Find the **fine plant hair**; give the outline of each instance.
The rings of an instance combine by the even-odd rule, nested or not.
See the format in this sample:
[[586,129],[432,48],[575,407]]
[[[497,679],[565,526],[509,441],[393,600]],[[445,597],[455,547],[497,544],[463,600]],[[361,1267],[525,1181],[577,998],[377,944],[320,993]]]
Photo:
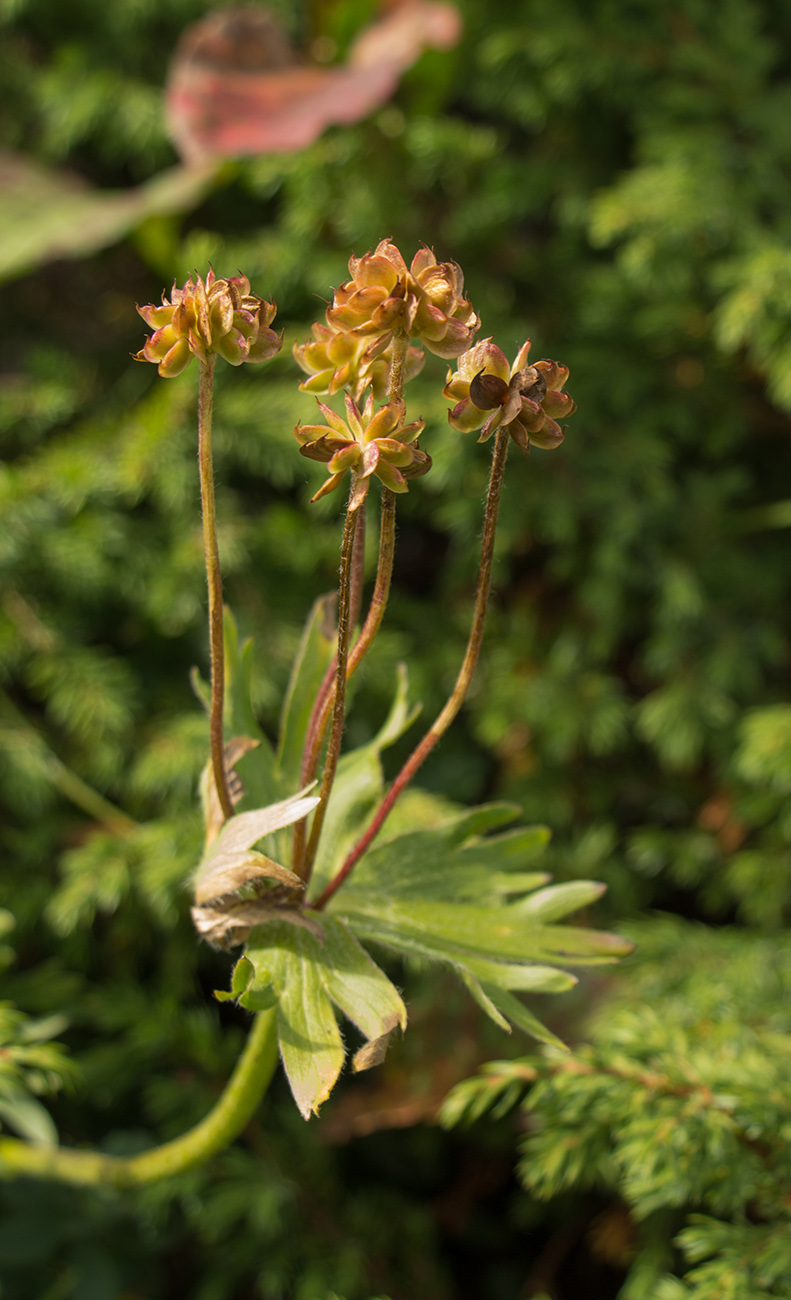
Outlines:
[[[561,992],[577,982],[565,967],[612,962],[632,946],[616,936],[563,922],[600,896],[602,886],[583,880],[555,886],[534,866],[547,837],[542,826],[503,831],[519,812],[513,805],[492,804],[418,822],[409,812],[408,785],[460,711],[481,653],[508,447],[556,449],[575,405],[565,389],[569,369],[547,358],[530,362],[528,340],[511,363],[491,338],[475,342],[482,323],[465,293],[461,268],[423,246],[408,265],[392,241],[383,239],[374,252],[350,259],[350,279],[340,286],[311,340],[294,348],[306,392],[342,397],[343,414],[319,399],[322,424],[299,423],[293,433],[302,456],[328,469],[312,500],[346,490],[337,597],[320,599],[310,611],[283,705],[278,745],[272,746],[257,723],[251,695],[252,644],[239,642],[234,617],[223,605],[213,449],[214,374],[218,357],[236,366],[269,362],[282,347],[273,325],[276,308],[253,293],[246,276],[193,275],[157,304],[137,308],[152,332],[137,357],[171,379],[198,363],[198,460],[208,598],[210,681],[194,680],[209,717],[210,754],[201,781],[205,850],[192,878],[192,918],[199,936],[219,950],[238,950],[228,990],[215,993],[253,1014],[246,1044],[225,1090],[209,1114],[182,1136],[129,1157],[60,1147],[41,1106],[30,1097],[3,1115],[28,1141],[0,1138],[0,1171],[75,1183],[129,1186],[161,1180],[199,1164],[234,1140],[254,1113],[281,1058],[296,1105],[305,1119],[316,1113],[335,1085],[346,1055],[336,1015],[348,1019],[363,1040],[351,1058],[353,1071],[369,1070],[383,1061],[392,1033],[406,1029],[407,1007],[397,988],[368,952],[368,944],[451,968],[494,1023],[510,1033],[512,1025],[561,1052],[565,1046],[518,997],[523,992]],[[391,712],[372,741],[348,752],[343,746],[349,683],[370,652],[385,614],[392,571],[397,497],[416,490],[433,463],[421,443],[426,421],[407,412],[406,385],[422,364],[426,350],[452,363],[444,390],[451,427],[493,447],[468,645],[450,696],[389,785],[384,782],[379,756],[415,723],[419,710],[409,705],[406,667],[396,674]],[[378,490],[380,500],[379,555],[374,589],[366,610],[360,550],[367,506]],[[58,1084],[59,1050],[53,1044],[38,1050],[53,1079]],[[22,1057],[15,1086],[23,1096],[27,1064]]]

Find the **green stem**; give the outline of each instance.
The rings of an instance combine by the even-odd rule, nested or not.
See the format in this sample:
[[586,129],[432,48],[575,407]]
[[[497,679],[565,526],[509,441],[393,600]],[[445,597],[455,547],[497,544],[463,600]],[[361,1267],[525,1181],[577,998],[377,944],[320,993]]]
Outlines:
[[116,834],[125,834],[135,829],[138,824],[85,782],[52,753],[48,752],[45,756],[47,772],[53,785],[60,793],[106,828]]
[[[308,884],[313,866],[340,754],[344,720],[350,628],[351,574],[358,509],[347,508],[342,544],[339,583],[338,633],[337,662],[331,727],[325,764],[320,791],[320,802],[315,812],[303,862],[294,868]],[[352,496],[355,483],[352,479]]]
[[116,1157],[88,1151],[33,1145],[11,1138],[0,1137],[0,1177],[8,1178],[22,1176],[48,1179],[74,1184],[125,1187],[154,1182],[176,1174],[201,1163],[225,1147],[239,1135],[253,1115],[273,1075],[277,1059],[276,1009],[257,1014],[238,1064],[226,1088],[212,1111],[194,1128],[179,1138],[132,1157]]
[[469,688],[479,655],[483,637],[491,582],[491,575],[499,505],[508,447],[509,435],[507,427],[498,430],[492,462],[485,512],[481,554],[473,619],[466,652],[453,691],[437,718],[402,768],[367,829],[347,857],[341,868],[312,907],[321,910],[343,883],[378,833],[397,799],[457,715]]
[[234,812],[225,772],[223,726],[224,696],[224,664],[222,583],[217,536],[212,451],[213,376],[216,357],[210,353],[206,362],[199,362],[199,400],[198,405],[199,463],[205,558],[207,578],[211,673],[210,744],[212,768],[219,801],[225,819],[231,818]]

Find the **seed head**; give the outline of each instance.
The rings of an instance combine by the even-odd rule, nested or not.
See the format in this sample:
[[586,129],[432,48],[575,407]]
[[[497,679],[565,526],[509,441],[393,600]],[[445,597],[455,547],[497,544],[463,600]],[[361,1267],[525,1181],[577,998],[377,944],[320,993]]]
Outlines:
[[164,294],[161,305],[137,306],[138,312],[154,332],[135,356],[137,360],[156,363],[161,377],[174,377],[187,368],[193,356],[205,363],[210,353],[216,353],[235,366],[244,362],[259,363],[271,359],[280,349],[283,340],[270,328],[277,308],[251,293],[248,278],[242,274],[225,279],[216,278],[211,268],[205,282],[195,274],[179,289],[174,282],[169,300]]
[[530,341],[524,343],[512,367],[499,348],[489,339],[481,341],[458,358],[456,374],[449,371],[444,396],[456,403],[448,414],[451,427],[463,432],[481,429],[480,442],[486,441],[499,426],[507,427],[511,436],[525,454],[532,444],[551,450],[562,442],[565,434],[556,417],[570,417],[577,405],[563,389],[569,374],[568,368],[550,360],[541,360],[532,365],[528,364]]
[[431,458],[417,447],[417,440],[424,427],[423,419],[404,425],[405,406],[403,401],[387,403],[374,413],[374,395],[370,393],[362,412],[351,396],[345,395],[347,417],[345,421],[320,400],[318,404],[327,421],[327,425],[297,425],[294,431],[303,456],[327,464],[330,477],[313,497],[314,502],[339,486],[347,471],[352,471],[355,486],[350,506],[354,510],[365,499],[371,475],[375,475],[395,493],[408,492],[407,480],[425,474],[431,466]]

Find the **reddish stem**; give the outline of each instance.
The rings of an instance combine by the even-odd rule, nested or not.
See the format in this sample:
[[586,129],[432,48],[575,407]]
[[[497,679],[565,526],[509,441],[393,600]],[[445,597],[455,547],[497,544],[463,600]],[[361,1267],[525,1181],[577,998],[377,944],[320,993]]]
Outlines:
[[325,906],[343,883],[378,833],[397,799],[457,715],[470,684],[478,659],[482,642],[491,583],[491,576],[496,529],[509,437],[507,427],[498,430],[493,456],[485,512],[481,555],[473,620],[465,656],[452,693],[437,718],[402,768],[363,835],[351,851],[340,869],[312,907],[318,911]]

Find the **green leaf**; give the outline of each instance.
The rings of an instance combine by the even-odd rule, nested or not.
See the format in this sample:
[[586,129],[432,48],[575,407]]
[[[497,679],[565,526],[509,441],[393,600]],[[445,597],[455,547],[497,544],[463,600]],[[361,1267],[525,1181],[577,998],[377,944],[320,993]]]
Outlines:
[[392,983],[374,962],[342,922],[330,915],[323,915],[321,922],[325,935],[325,943],[321,953],[326,988],[332,1000],[369,1040],[379,1039],[392,1032],[395,1027],[405,1028],[407,1015],[403,1001]]
[[502,988],[521,992],[558,993],[567,991],[578,983],[577,978],[568,972],[544,965],[517,964],[491,961],[475,958],[467,958],[464,965],[481,981],[495,984]]
[[251,704],[251,682],[254,650],[251,638],[240,643],[236,622],[232,612],[226,607],[224,611],[224,652],[226,683],[225,710],[225,725],[226,741],[238,737],[248,737],[260,742],[236,762],[235,768],[244,786],[245,792],[238,806],[240,810],[260,807],[274,802],[286,792],[281,783],[272,746],[259,725]]
[[521,915],[546,922],[551,922],[582,909],[599,899],[606,890],[606,885],[590,881],[574,881],[551,886],[536,892],[514,904]]
[[546,873],[521,873],[515,870],[542,850],[549,837],[545,827],[530,827],[464,843],[465,837],[511,819],[514,814],[512,805],[492,804],[451,818],[441,826],[407,833],[375,844],[358,865],[343,892],[381,897],[413,897],[427,899],[489,903],[501,897],[534,889],[546,883],[549,877]]
[[344,1049],[332,1005],[325,987],[321,943],[313,934],[282,922],[273,922],[255,932],[255,940],[248,947],[246,956],[255,969],[255,977],[239,1001],[252,1010],[259,1005],[255,997],[271,987],[277,999],[278,1034],[282,1059],[293,1095],[301,1114],[307,1119],[318,1110],[333,1088],[343,1064]]
[[368,743],[341,758],[327,808],[326,816],[312,879],[312,890],[314,897],[319,894],[341,863],[360,835],[383,795],[383,778],[379,757],[382,750],[395,742],[417,717],[418,709],[409,709],[407,701],[408,680],[405,666],[399,665],[396,694],[389,714],[379,733]]
[[559,1038],[542,1024],[540,1020],[511,993],[494,983],[482,982],[481,987],[483,992],[500,1012],[515,1025],[531,1036],[542,1042],[568,1052],[568,1046]]
[[404,952],[418,952],[443,960],[462,961],[468,956],[529,962],[550,960],[566,964],[582,965],[608,963],[632,950],[632,944],[612,934],[568,926],[546,925],[521,916],[516,908],[504,906],[496,909],[451,903],[438,906],[433,902],[387,898],[380,901],[339,891],[335,913],[344,916],[355,932]]
[[334,612],[337,599],[336,595],[323,595],[316,600],[309,614],[292,670],[281,716],[277,761],[283,788],[295,788],[300,784],[303,749],[313,705],[333,656],[336,638]]
[[458,966],[457,973],[475,1001],[489,1018],[500,1028],[510,1034],[511,1027],[508,1021],[501,1013],[484,991],[480,981],[464,967]]
[[19,275],[46,262],[87,255],[118,241],[150,216],[189,211],[211,186],[217,167],[173,167],[135,188],[116,192],[95,190],[73,172],[45,168],[20,155],[4,152],[0,156],[0,280]]

